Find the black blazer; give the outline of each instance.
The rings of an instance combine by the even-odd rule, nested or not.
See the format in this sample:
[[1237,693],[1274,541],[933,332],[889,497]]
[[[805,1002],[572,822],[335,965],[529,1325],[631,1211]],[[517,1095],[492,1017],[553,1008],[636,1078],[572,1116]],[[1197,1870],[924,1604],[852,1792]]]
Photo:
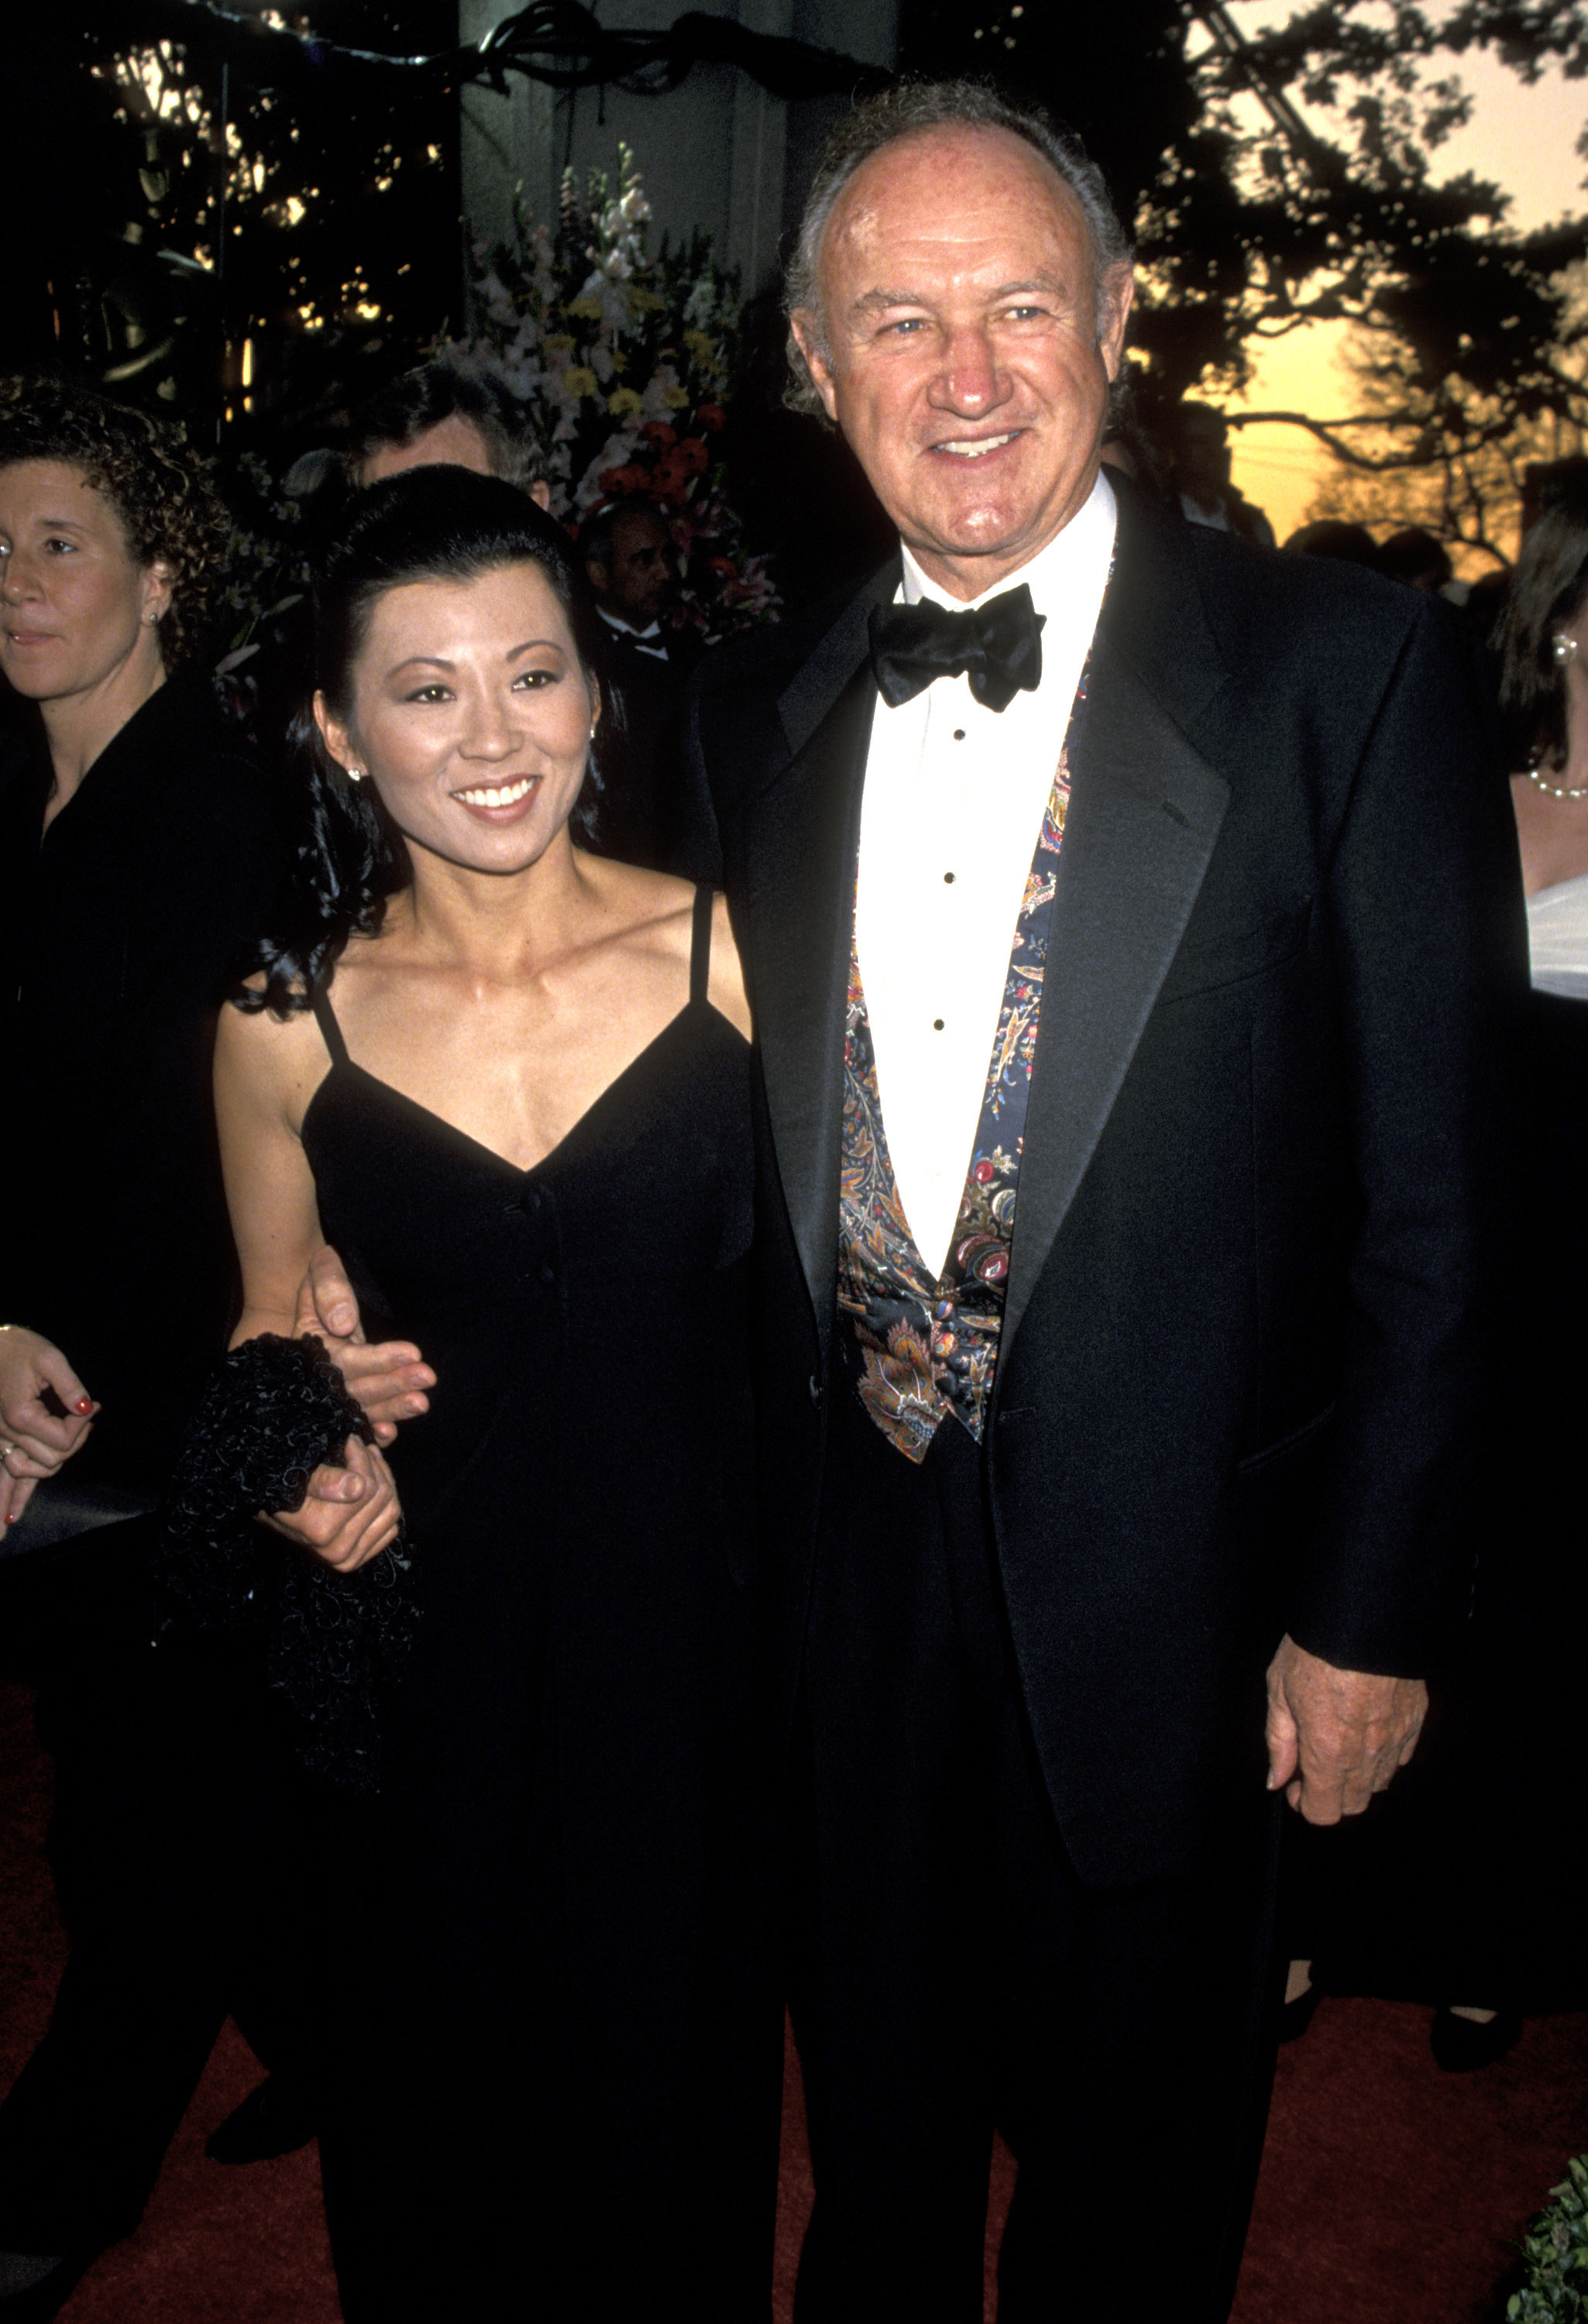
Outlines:
[[[1116,561],[1094,646],[1058,880],[987,1455],[992,1520],[1029,1719],[1066,1847],[1083,1878],[1099,1885],[1173,1875],[1193,1861],[1229,1802],[1262,1779],[1262,1672],[1282,1631],[1342,1666],[1414,1675],[1448,1610],[1460,1541],[1461,1446],[1473,1421],[1506,1014],[1524,987],[1526,953],[1514,833],[1478,688],[1446,607],[1343,565],[1276,556],[1180,523],[1122,492]],[[762,1052],[760,1362],[764,1493],[780,1604],[781,1707],[791,1708],[808,1597],[834,1325],[845,995],[861,795],[875,689],[865,661],[868,610],[895,589],[896,564],[854,597],[709,659],[691,701],[689,749],[711,788]]]
[[17,747],[0,760],[0,1050],[10,1062],[12,1134],[0,1140],[0,1320],[23,1323],[56,1340],[104,1409],[88,1443],[70,1463],[71,1481],[156,1490],[235,1314],[233,1258],[213,1128],[209,1073],[218,1005],[274,895],[286,859],[273,786],[201,669],[187,669],[165,683],[111,741],[40,844],[51,772],[33,716],[16,719]]

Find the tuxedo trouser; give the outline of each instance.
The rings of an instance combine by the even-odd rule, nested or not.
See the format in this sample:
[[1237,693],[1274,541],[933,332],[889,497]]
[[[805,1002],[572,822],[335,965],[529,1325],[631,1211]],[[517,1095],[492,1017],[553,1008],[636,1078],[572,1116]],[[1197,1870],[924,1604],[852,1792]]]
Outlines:
[[94,1533],[56,1563],[39,1709],[40,1735],[55,1757],[55,1802],[48,1847],[70,1949],[48,2030],[0,2109],[0,2247],[44,2254],[98,2249],[135,2228],[228,2011],[265,2064],[307,2078],[315,2067],[313,1928],[302,1906],[308,1877],[299,1806],[265,1692],[258,1642],[172,1630],[152,1643],[149,1572],[154,1522],[139,1518]]
[[1017,2157],[1019,2177],[998,2263],[1002,2324],[1215,2324],[1231,2306],[1260,2151],[1273,2061],[1272,1934],[1278,1803],[1259,1795],[1194,1877],[1121,1890],[1088,1890],[1068,1862],[1029,1739],[996,1580],[979,1449],[956,1421],[944,1422],[923,1464],[912,1465],[875,1429],[847,1387],[836,1394],[798,1721],[793,1787],[796,1883],[793,2011],[805,2083],[817,2197],[797,2287],[797,2324],[980,2324],[992,2135],[999,2129]]

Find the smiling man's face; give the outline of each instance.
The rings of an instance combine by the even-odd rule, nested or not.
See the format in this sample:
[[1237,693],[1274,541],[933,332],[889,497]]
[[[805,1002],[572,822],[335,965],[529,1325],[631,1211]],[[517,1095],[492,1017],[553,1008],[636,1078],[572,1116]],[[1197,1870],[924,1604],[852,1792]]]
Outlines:
[[1024,140],[1000,129],[940,127],[909,134],[863,162],[839,195],[822,241],[820,275],[826,325],[803,309],[791,319],[818,391],[923,570],[964,601],[980,595],[1043,549],[1086,501],[1095,477],[1111,383],[1119,371],[1132,286],[1129,266],[1113,268],[1104,280],[1101,327],[1090,231],[1078,202],[1049,163]]

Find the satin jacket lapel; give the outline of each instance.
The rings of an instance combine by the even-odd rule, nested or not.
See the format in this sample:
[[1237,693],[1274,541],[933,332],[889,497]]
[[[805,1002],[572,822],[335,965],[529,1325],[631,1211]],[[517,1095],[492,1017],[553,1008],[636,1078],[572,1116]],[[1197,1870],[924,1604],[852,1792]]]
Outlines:
[[872,604],[891,595],[898,575],[892,565],[851,603],[779,697],[778,714],[793,756],[746,808],[747,929],[752,989],[779,1172],[796,1242],[821,1333],[829,1330],[836,1268],[844,1084],[843,1054],[855,866],[864,771],[877,694],[868,659],[867,621]]
[[1228,802],[1228,787],[1195,749],[1112,639],[1106,618],[1094,646],[1087,696],[1073,749],[1072,788],[1049,934],[1039,1042],[1025,1129],[1014,1236],[1003,1322],[1005,1355],[1107,1120],[1197,896]]

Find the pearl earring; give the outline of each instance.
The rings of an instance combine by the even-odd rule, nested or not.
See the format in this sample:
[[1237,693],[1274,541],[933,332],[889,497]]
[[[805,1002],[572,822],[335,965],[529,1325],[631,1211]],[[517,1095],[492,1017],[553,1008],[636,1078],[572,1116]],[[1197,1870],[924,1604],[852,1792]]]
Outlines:
[[146,623],[150,625],[157,625],[160,619],[160,614],[158,611],[152,609],[146,612],[144,618]]
[[1578,650],[1578,640],[1559,629],[1552,635],[1551,647],[1554,659],[1558,665],[1566,665],[1576,657]]
[[365,771],[361,767],[350,766],[346,770],[349,779],[355,783],[364,779]]

